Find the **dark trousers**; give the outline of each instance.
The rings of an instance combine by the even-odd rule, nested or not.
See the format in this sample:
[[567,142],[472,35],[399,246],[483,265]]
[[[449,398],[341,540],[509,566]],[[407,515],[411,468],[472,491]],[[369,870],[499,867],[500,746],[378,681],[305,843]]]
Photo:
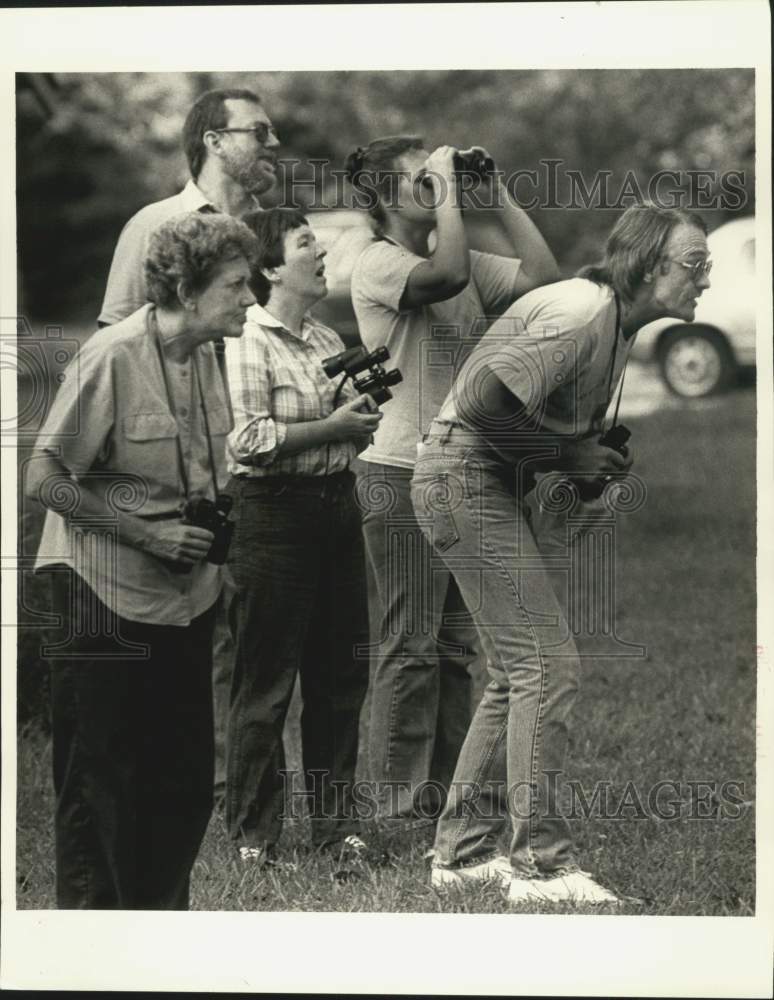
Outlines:
[[212,810],[213,740],[211,654],[214,607],[185,627],[150,625],[119,618],[106,607],[76,574],[64,570],[53,573],[54,609],[63,616],[57,644],[48,650],[52,667],[53,766],[56,801],[55,829],[58,908],[68,909],[188,909],[190,874]]
[[304,791],[290,801],[292,815],[302,815],[304,800],[312,816],[312,841],[318,846],[337,841],[358,828],[351,797],[357,754],[359,717],[368,682],[367,655],[361,659],[355,647],[368,644],[368,622],[364,551],[359,511],[353,496],[354,476],[349,472],[323,477],[283,477],[279,479],[234,479],[230,485],[237,524],[228,560],[236,587],[234,614],[235,658],[229,727],[226,816],[230,837],[248,846],[268,846],[278,841],[286,802],[285,764],[282,731],[296,676],[300,672],[303,707],[301,721]]

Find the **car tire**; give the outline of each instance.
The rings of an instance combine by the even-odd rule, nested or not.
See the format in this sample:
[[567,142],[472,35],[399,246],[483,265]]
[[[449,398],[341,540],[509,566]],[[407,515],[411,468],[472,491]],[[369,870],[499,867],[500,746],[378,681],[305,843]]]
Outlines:
[[662,377],[671,392],[685,398],[701,398],[720,392],[730,385],[736,373],[735,359],[726,338],[715,329],[704,327],[681,326],[667,331],[659,344],[658,359]]

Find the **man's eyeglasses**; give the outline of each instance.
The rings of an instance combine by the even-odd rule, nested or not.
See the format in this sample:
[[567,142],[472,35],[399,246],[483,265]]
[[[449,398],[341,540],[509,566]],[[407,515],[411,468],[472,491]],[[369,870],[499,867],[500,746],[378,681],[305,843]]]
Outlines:
[[278,140],[279,138],[274,127],[263,123],[260,123],[254,126],[241,128],[237,127],[231,127],[212,129],[210,131],[221,133],[253,133],[257,141],[262,144],[268,140],[269,136],[273,136]]
[[713,263],[711,259],[704,260],[693,263],[689,263],[675,258],[663,257],[664,260],[673,262],[686,269],[691,271],[693,280],[697,281],[703,276],[708,276],[712,269]]

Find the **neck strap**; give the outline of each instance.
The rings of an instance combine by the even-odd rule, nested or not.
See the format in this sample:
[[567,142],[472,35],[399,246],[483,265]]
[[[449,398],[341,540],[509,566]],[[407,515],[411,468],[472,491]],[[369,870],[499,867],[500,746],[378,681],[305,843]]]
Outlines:
[[[150,308],[148,315],[148,326],[153,337],[159,358],[168,405],[176,426],[175,440],[179,474],[186,500],[189,498],[189,482],[182,450],[177,413],[171,388],[168,371],[155,308]],[[202,389],[197,356],[194,350],[192,354],[192,360],[197,391],[199,396],[199,402],[202,412],[208,452],[208,456],[211,478],[215,499],[218,494],[214,457],[211,439],[209,422]]]
[[[612,390],[616,357],[620,330],[621,326],[621,307],[618,292],[613,292],[616,310],[614,337],[614,341],[609,375],[607,397],[609,406],[612,396]],[[615,411],[611,427],[615,427],[617,423],[626,369],[628,362],[628,357],[627,357],[621,377]]]

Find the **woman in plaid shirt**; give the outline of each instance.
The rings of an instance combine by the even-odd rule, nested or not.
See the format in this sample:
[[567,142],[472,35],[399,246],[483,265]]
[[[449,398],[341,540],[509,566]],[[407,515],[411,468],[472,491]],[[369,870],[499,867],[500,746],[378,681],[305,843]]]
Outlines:
[[345,349],[339,335],[310,316],[308,310],[327,293],[324,254],[303,215],[293,209],[274,209],[245,217],[259,242],[259,263],[252,285],[258,303],[249,309],[243,337],[236,351],[227,343],[226,363],[234,410],[234,429],[228,440],[228,459],[237,525],[229,559],[238,591],[233,620],[236,654],[229,729],[226,805],[227,826],[244,860],[271,864],[285,806],[285,781],[282,730],[298,671],[304,706],[301,724],[306,799],[312,816],[312,842],[317,847],[363,851],[350,792],[357,756],[359,714],[368,684],[368,615],[363,540],[350,463],[368,444],[382,416],[372,399],[326,376],[321,361]]

